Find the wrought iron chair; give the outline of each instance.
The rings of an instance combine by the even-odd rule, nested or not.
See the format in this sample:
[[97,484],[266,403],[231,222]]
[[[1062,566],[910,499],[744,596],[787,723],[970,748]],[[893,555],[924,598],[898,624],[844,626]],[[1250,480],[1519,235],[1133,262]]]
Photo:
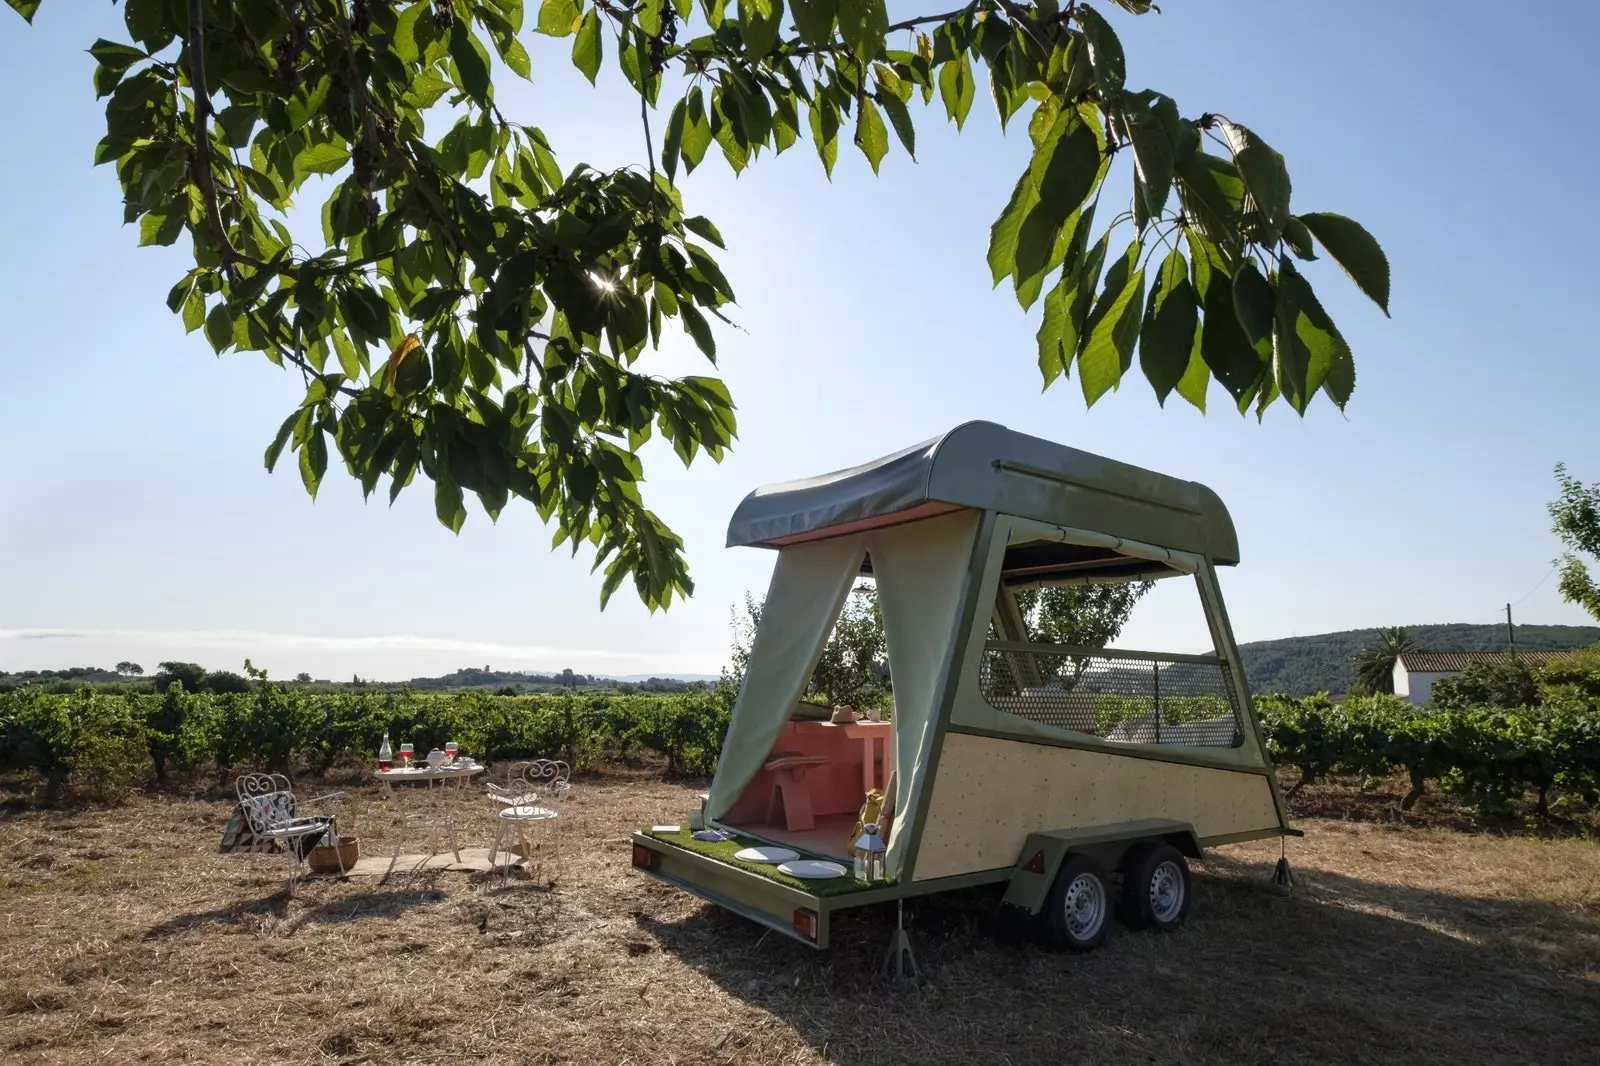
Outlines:
[[517,852],[521,858],[530,858],[533,850],[528,840],[527,829],[534,824],[548,825],[556,864],[559,871],[560,808],[571,794],[570,768],[565,762],[554,760],[535,760],[524,764],[502,793],[499,789],[490,796],[503,795],[511,798],[496,814],[496,832],[489,856],[491,867],[498,855],[504,855],[501,873],[503,879],[509,874],[511,847],[501,848],[508,833],[514,831],[517,835]]
[[252,857],[265,846],[277,846],[285,853],[288,864],[288,892],[292,896],[298,879],[300,864],[308,858],[311,848],[328,836],[336,846],[333,818],[327,816],[304,817],[299,814],[299,804],[292,790],[276,787],[289,782],[283,775],[245,774],[236,779],[236,790],[240,807],[253,840],[250,849]]
[[537,796],[529,791],[522,777],[523,773],[534,761],[524,760],[510,763],[507,768],[506,784],[503,786],[490,782],[486,784],[486,797],[499,808],[516,806],[525,802],[536,802]]

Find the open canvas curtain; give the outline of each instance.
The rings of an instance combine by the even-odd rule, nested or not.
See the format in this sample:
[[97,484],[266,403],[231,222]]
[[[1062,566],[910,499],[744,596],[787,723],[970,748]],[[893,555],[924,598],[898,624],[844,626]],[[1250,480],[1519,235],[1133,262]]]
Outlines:
[[901,867],[920,800],[921,783],[931,749],[946,661],[951,655],[957,638],[956,627],[980,511],[963,512],[872,532],[868,540],[885,632],[894,696],[894,761],[899,773],[894,820],[887,859],[888,872],[896,875]]
[[859,571],[866,550],[864,536],[856,535],[785,547],[779,554],[753,642],[746,673],[721,752],[708,803],[708,816],[719,819],[738,800],[745,787],[761,768],[808,683],[823,646]]

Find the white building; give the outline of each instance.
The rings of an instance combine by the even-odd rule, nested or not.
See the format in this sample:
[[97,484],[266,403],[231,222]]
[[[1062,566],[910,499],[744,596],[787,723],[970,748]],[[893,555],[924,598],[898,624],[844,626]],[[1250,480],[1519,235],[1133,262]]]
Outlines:
[[[1477,663],[1502,663],[1511,661],[1512,655],[1508,652],[1440,652],[1412,651],[1401,654],[1395,663],[1393,675],[1395,695],[1413,704],[1423,704],[1429,700],[1433,685],[1442,678],[1461,673],[1470,665]],[[1539,665],[1566,652],[1540,651],[1517,652],[1516,657],[1531,666]]]

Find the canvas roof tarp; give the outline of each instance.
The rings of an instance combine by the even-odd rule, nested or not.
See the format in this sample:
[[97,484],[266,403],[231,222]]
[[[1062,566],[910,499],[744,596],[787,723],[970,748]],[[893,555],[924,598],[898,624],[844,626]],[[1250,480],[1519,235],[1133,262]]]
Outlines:
[[727,545],[781,546],[815,538],[859,532],[962,508],[986,510],[1166,547],[1207,557],[1219,565],[1235,565],[1240,555],[1233,523],[1220,499],[1207,487],[982,422],[970,422],[934,439],[859,466],[812,478],[759,488],[742,501],[729,524]]
[[961,511],[913,523],[790,546],[780,551],[752,646],[746,673],[725,740],[708,802],[708,815],[718,819],[732,807],[766,760],[802,693],[865,556],[871,554],[894,684],[893,743],[897,785],[888,859],[890,874],[899,871],[919,797],[919,784],[931,747],[937,707],[952,649],[980,513]]

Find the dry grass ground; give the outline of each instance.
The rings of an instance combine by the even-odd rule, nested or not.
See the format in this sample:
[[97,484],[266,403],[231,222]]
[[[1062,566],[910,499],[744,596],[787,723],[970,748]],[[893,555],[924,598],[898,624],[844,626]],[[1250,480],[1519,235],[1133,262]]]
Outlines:
[[[848,913],[836,926],[836,948],[822,955],[629,871],[629,830],[689,809],[694,788],[618,774],[579,781],[558,880],[430,875],[408,884],[313,879],[286,900],[275,860],[263,860],[253,879],[247,857],[215,852],[228,804],[220,799],[141,798],[117,810],[38,811],[0,807],[0,1059],[8,1063],[566,1063],[1187,1063],[1412,1062],[1594,1063],[1600,1060],[1600,842],[1577,836],[1553,839],[1322,817],[1300,821],[1308,836],[1288,846],[1301,886],[1284,895],[1266,885],[1277,844],[1227,846],[1196,868],[1197,904],[1188,926],[1172,936],[1117,933],[1104,950],[1077,958],[999,942],[988,933],[987,896],[918,902],[907,909],[926,982],[902,991],[879,980],[876,966],[893,917],[888,909]],[[354,785],[348,816],[368,847],[385,845],[370,788]],[[1328,814],[1331,792],[1309,789],[1302,810]]]

